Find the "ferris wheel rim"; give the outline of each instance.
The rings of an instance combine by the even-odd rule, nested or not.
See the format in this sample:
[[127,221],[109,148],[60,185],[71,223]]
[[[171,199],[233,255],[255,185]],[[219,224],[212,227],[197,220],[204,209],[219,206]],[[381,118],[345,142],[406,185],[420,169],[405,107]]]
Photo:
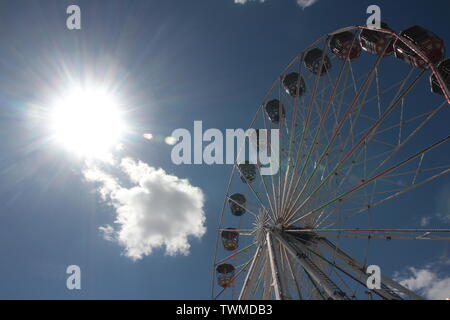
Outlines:
[[[427,56],[414,44],[404,37],[391,30],[383,29],[377,29],[377,31],[384,32],[396,38],[394,39],[400,41],[412,50],[422,59],[428,64],[430,70],[436,77],[443,90],[444,96],[450,104],[450,95],[448,89],[443,80],[435,65],[431,63]],[[327,34],[315,41],[304,50],[299,53],[288,65],[272,84],[271,88],[267,92],[264,97],[263,101],[267,101],[267,98],[279,82],[282,75],[286,73],[293,65],[302,59],[306,52],[322,41],[327,40],[332,36],[346,31],[357,30],[374,30],[366,26],[348,26],[350,27],[341,28],[333,32]],[[237,168],[239,170],[236,161],[232,168],[229,182],[227,188],[218,229],[218,235],[216,245],[216,250],[213,263],[216,265],[217,250],[220,239],[220,225],[221,227],[224,213],[230,194],[230,186]],[[259,114],[263,109],[263,104],[260,105],[249,127],[251,128]],[[214,297],[214,286],[215,282],[214,279],[215,273],[213,270],[212,289],[212,297]],[[424,74],[427,70],[423,70]],[[256,244],[253,242],[252,246]]]
[[[428,64],[430,69],[437,79],[440,85],[444,92],[444,95],[448,103],[450,104],[450,89],[446,86],[444,81],[441,76],[436,67],[430,60],[423,52],[420,48],[410,41],[403,36],[392,30],[380,28],[375,29],[364,25],[356,25],[340,28],[332,32],[326,34],[314,41],[298,54],[292,60],[283,71],[281,75],[285,74],[290,67],[307,52],[311,49],[316,47],[317,44],[326,39],[332,36],[343,32],[357,30],[376,30],[376,31],[388,34],[394,37],[395,39],[400,41],[417,54],[423,60]],[[273,82],[276,84],[278,78]],[[262,100],[265,101],[266,97]]]

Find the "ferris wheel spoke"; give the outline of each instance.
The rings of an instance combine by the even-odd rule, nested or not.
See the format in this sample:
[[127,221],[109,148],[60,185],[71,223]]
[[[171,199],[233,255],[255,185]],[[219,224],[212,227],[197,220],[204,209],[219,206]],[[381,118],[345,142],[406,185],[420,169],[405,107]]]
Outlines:
[[[277,175],[278,179],[278,185],[276,196],[278,200],[277,202],[276,213],[276,220],[278,220],[281,210],[283,198],[282,195],[282,187],[283,167],[279,165],[279,171]],[[283,114],[281,100],[282,102],[282,85],[283,87],[281,76],[279,80],[278,92],[279,102],[280,100],[279,109],[279,115]],[[279,139],[280,141],[284,141],[283,136],[283,124],[287,123],[286,124],[286,130],[288,130],[287,120],[286,118],[280,120],[278,125],[279,127]],[[287,139],[289,139],[289,134],[287,131]],[[288,171],[288,167],[286,167],[286,174]]]
[[[273,221],[277,221],[277,216],[278,200],[276,196],[276,187],[274,175],[270,175],[271,184],[272,188],[271,193],[272,191],[271,196],[269,191],[265,183],[264,176],[262,179],[264,185],[264,189],[268,198],[273,199],[273,203],[271,202],[270,202],[273,215]],[[264,124],[266,129],[267,129],[267,125],[266,118],[264,118]]]
[[268,263],[269,259],[268,250],[266,250],[265,254],[265,258],[267,262],[265,264],[263,272],[265,273],[263,274],[264,280],[264,285],[262,295],[262,300],[267,300],[272,299],[273,292],[271,270],[270,263]]
[[[367,288],[367,279],[368,275],[361,271],[366,269],[356,270],[347,270],[342,266],[338,265],[335,261],[333,262],[326,259],[322,256],[321,258],[333,265],[336,274],[341,281],[345,283],[346,287],[350,290],[349,286],[347,285],[345,281],[340,274],[344,275],[358,285],[353,294],[352,293],[352,298],[356,297],[356,291],[358,287],[362,287]],[[370,289],[369,292],[373,292],[383,299],[394,300],[401,300],[401,297],[383,284],[381,289]],[[336,256],[338,255],[337,247],[331,247],[331,248]],[[347,267],[348,269],[348,264],[345,264]],[[352,274],[352,272],[355,273],[357,274]],[[354,269],[353,267],[349,269]]]
[[306,217],[335,202],[362,188],[363,187],[379,178],[395,170],[427,153],[441,145],[446,143],[450,140],[450,136],[449,136],[434,144],[414,155],[405,160],[386,170],[368,179],[363,182],[337,197],[337,198],[333,199],[328,202],[309,212],[297,219],[290,224],[293,224],[306,218]]
[[[259,172],[263,184],[266,195],[268,199],[272,214],[272,217],[273,221],[277,221],[277,202],[275,186],[274,175],[270,175],[270,177],[272,189],[271,193],[270,193],[267,187],[265,179],[267,177],[262,175],[260,170],[257,171]],[[264,115],[263,119],[265,128],[267,129],[268,128],[266,118]],[[268,141],[267,138],[266,136],[266,141]],[[270,194],[272,195],[271,197]]]
[[[308,129],[310,124],[313,111],[315,104],[315,97],[317,96],[319,83],[321,78],[320,71],[316,76],[311,96],[310,101],[307,108],[308,110],[307,116],[304,124],[301,136],[300,142],[300,146],[298,149],[296,157],[296,162],[295,167],[297,167],[299,163],[299,156],[303,146],[305,139],[306,134],[309,132]],[[322,54],[320,63],[319,70],[323,68],[325,60],[326,55],[325,50],[322,50]],[[291,174],[291,179],[290,183],[291,185],[294,178]],[[324,43],[324,49],[326,48],[327,42],[326,40]],[[294,174],[295,176],[295,171]]]
[[[355,94],[359,93],[358,92],[357,83],[353,69],[352,63],[350,61],[349,66],[352,82],[352,87],[354,90]],[[378,67],[377,65],[374,69],[375,73]]]
[[[407,125],[421,118],[423,118],[435,112],[434,110],[432,111],[428,111],[414,116],[408,119],[403,121],[403,126]],[[392,130],[400,127],[400,123],[397,123],[377,131],[374,135],[375,136],[380,135],[387,132],[392,131]],[[376,119],[364,114],[361,116],[364,117],[371,121],[376,121]],[[399,144],[401,143],[397,143],[397,145]]]
[[[366,162],[371,162],[381,158],[381,163],[379,164],[377,169],[378,169],[384,165],[388,160],[392,158],[392,153],[397,153],[402,146],[396,146],[396,147],[376,155],[372,157],[368,158]],[[393,177],[397,177],[405,175],[408,175],[412,173],[417,173],[417,168],[416,170],[399,173],[392,174],[383,176],[386,178]],[[423,172],[446,168],[450,166],[450,165],[441,165],[443,166],[439,166],[430,168],[421,168],[420,171]],[[364,163],[361,161],[356,161],[353,163],[348,167],[345,167],[341,170],[345,170],[347,168],[354,166],[358,166]],[[374,169],[370,174],[374,174],[377,170]]]
[[[346,63],[344,63],[341,68],[337,79],[333,85],[332,93],[329,99],[324,113],[320,117],[320,122],[316,128],[314,136],[305,161],[302,168],[300,175],[297,181],[301,181],[312,154],[315,148],[317,140],[323,128],[333,101],[337,92],[337,89],[341,80],[343,73],[345,69]],[[289,199],[289,192],[291,188],[289,186],[288,194],[287,198]],[[294,189],[294,193],[296,191],[297,185]],[[295,177],[295,171],[293,175]],[[293,179],[291,179],[292,184]]]
[[[263,176],[260,171],[259,169],[258,172],[260,172],[260,178],[263,185],[265,194],[269,204],[270,210],[272,214],[271,218],[272,220],[276,220],[276,200],[274,191],[273,194],[272,192],[273,197],[271,196],[266,183],[265,178],[268,176]],[[272,180],[272,187],[273,185],[273,175],[270,175],[270,179]]]
[[[256,297],[259,297],[263,295],[263,289],[264,283],[263,270],[261,270],[261,271],[258,275],[258,277],[255,285],[251,295],[252,299],[259,299]],[[265,261],[263,265],[266,264]]]
[[[403,83],[408,79],[410,79],[408,75],[405,79],[394,84],[389,87],[381,92],[381,95],[385,94],[389,92]],[[375,99],[379,99],[379,92],[375,95],[370,97],[371,98],[366,99],[365,103],[362,103],[358,104],[358,107],[363,106],[361,105],[367,104],[375,100]],[[381,117],[381,107],[380,109],[380,113],[378,117],[378,118],[375,118],[367,115],[363,113],[360,114],[361,117],[371,121],[376,121],[376,120]],[[383,132],[400,126],[400,124],[396,124],[391,127],[379,131],[376,133],[383,133]],[[408,121],[411,121],[415,120],[415,118],[413,118]],[[422,114],[425,115],[429,114],[429,112]],[[344,104],[351,104],[346,102],[344,102],[346,103],[342,102]],[[405,120],[404,124],[405,124],[409,123]],[[411,72],[415,70],[411,69],[410,74],[412,74]],[[420,117],[423,115],[419,115],[415,117]]]
[[254,246],[257,244],[255,243],[251,243],[251,244],[235,252],[234,252],[225,258],[216,263],[215,262],[215,266],[222,264],[234,258],[238,255],[242,253],[246,252]]
[[[429,182],[447,174],[450,174],[450,169],[447,169],[420,182],[403,189],[376,202],[371,205],[372,208],[377,206],[387,201],[397,197],[418,187]],[[325,228],[330,228],[347,221],[350,219],[354,218],[357,216],[366,212],[368,208],[364,208],[351,215],[337,221],[331,224],[326,226]]]
[[[251,236],[255,234],[255,229],[248,229],[232,228],[232,231],[235,232],[239,233],[241,235],[247,236]],[[219,229],[219,231],[228,231],[231,229],[225,229],[221,228],[223,229]]]
[[309,160],[314,149],[318,138],[320,133],[324,127],[325,121],[327,119],[329,111],[332,105],[332,103],[336,95],[338,87],[345,69],[346,63],[344,63],[341,68],[339,75],[333,86],[332,94],[326,104],[327,104],[324,112],[319,115],[320,122],[316,128],[311,145],[308,152],[308,155],[302,169],[299,179],[301,180],[303,176],[305,169],[309,162]]
[[[407,76],[403,79],[405,80],[400,81],[387,89],[384,93],[388,92],[389,91],[398,86],[399,86],[399,88],[395,96],[397,97],[400,93],[403,87],[407,82],[412,74],[413,70],[414,69],[411,69]],[[365,100],[365,102],[361,102],[356,109],[358,113],[358,117],[354,118],[353,121],[350,121],[350,126],[353,126],[354,122],[356,122],[357,121],[359,116],[365,117],[363,116],[365,115],[361,113],[362,107],[365,103],[366,104],[372,100],[378,96],[376,96],[369,99],[370,100]],[[356,137],[363,136],[364,132],[363,130],[362,132],[356,135],[356,136],[352,135],[348,135],[345,141],[342,145],[344,146],[343,149],[347,146],[350,140],[350,138]],[[378,119],[373,119],[374,122]],[[374,136],[377,133],[373,133]],[[366,95],[367,93],[369,91],[366,91]]]
[[[291,170],[291,166],[290,161],[293,150],[295,143],[296,138],[297,116],[300,109],[300,102],[301,98],[298,93],[294,98],[294,105],[292,109],[291,124],[290,133],[288,139],[288,153],[286,158],[288,162],[287,167],[285,174],[284,182],[283,193],[281,201],[281,207],[284,207],[285,196],[286,184],[287,184],[289,171]],[[299,74],[297,82],[297,90],[298,92],[300,87],[299,83],[302,78],[302,65],[303,64],[299,63]],[[303,55],[299,56],[303,58]]]
[[[416,170],[393,174],[387,175],[386,174],[385,178],[397,178],[403,176],[409,175],[417,173],[417,168]],[[420,172],[425,172],[434,171],[442,169],[445,169],[450,167],[450,164],[446,164],[448,165],[437,166],[439,167],[422,168],[421,167]],[[417,176],[415,175],[414,175],[415,177]],[[414,184],[413,182],[412,184]]]
[[[345,271],[342,271],[337,268],[335,263],[332,263],[333,273],[334,273],[341,284],[345,287],[348,292],[351,292],[352,290],[347,282],[341,274],[340,271],[345,274],[345,275],[361,285],[364,286],[364,283],[361,281],[357,281],[360,280],[356,278],[351,276],[349,273],[345,273]],[[349,297],[352,299],[356,299],[356,295],[354,294],[353,294]]]
[[266,233],[266,242],[268,250],[269,261],[271,269],[275,298],[277,300],[283,300],[291,298],[285,295],[287,292],[287,286],[281,277],[280,267],[279,262],[278,255],[276,251],[276,245],[273,241],[273,237],[272,237],[271,233]]
[[[335,167],[328,175],[310,195],[299,205],[297,209],[293,210],[293,213],[289,216],[292,217],[304,207],[305,205],[320,189],[334,174],[350,157],[366,140],[370,138],[371,134],[378,128],[383,119],[384,119],[391,113],[401,100],[403,98],[407,95],[422,77],[426,71],[422,71],[416,78],[408,87],[391,105],[385,112],[382,117],[375,122],[367,131],[365,134],[352,148],[336,165]],[[301,216],[294,221],[299,221],[302,219]],[[377,178],[385,173],[380,174],[375,177]],[[293,206],[295,206],[297,201],[295,201]],[[371,178],[370,181],[374,180],[374,178]],[[366,184],[365,180],[362,185]],[[389,172],[393,170],[388,169]],[[350,193],[354,191],[351,189]],[[306,214],[310,215],[312,212]],[[406,162],[408,162],[413,159],[411,159]]]
[[[309,252],[311,261],[322,271],[320,272],[325,272],[325,267],[324,262],[332,268],[328,271],[329,277],[334,270],[338,279],[342,282],[349,292],[352,291],[345,281],[340,275],[337,271],[340,271],[348,277],[360,284],[360,285],[365,286],[365,283],[338,266],[335,262],[332,262],[328,259],[320,252],[315,240],[308,240],[308,237],[301,237],[301,241],[310,244],[308,247],[303,246],[304,252]],[[311,299],[316,299],[319,297],[325,299],[324,295],[319,288],[320,284],[316,283],[312,278],[308,276],[308,279],[312,282],[311,290],[309,294]],[[309,230],[303,229],[285,230],[288,232],[309,233],[314,229]],[[332,256],[335,257],[337,248],[336,246]],[[350,297],[355,299],[355,293]],[[287,260],[289,261],[289,257],[287,256]]]
[[213,300],[217,300],[222,294],[228,290],[228,289],[233,288],[233,283],[235,283],[236,279],[244,272],[252,260],[250,260],[245,264],[243,265],[236,268],[236,269],[240,269],[233,277],[230,281],[230,285],[221,289],[221,290],[213,299]]
[[[251,184],[251,181],[250,181],[243,175],[241,170],[238,165],[235,164],[235,166],[238,170],[240,172],[241,176],[245,182],[248,188],[258,201],[263,209],[268,212],[272,212],[266,208],[265,204],[262,200],[258,193],[259,192],[256,192],[254,188]],[[273,216],[269,214],[270,219],[271,219],[274,221],[276,221],[276,214]]]
[[[268,176],[264,176],[260,174],[261,179],[264,189],[265,193],[269,203],[270,209],[272,214],[271,219],[274,221],[276,221],[276,199],[274,189],[271,197],[267,185],[265,180],[266,179],[264,178]],[[272,186],[274,186],[273,180],[273,176],[271,174],[270,178],[272,181]]]
[[[223,202],[219,220],[219,228],[222,226],[224,218],[224,214],[227,203],[227,199],[225,198]],[[212,274],[211,296],[211,298],[214,298],[215,283],[215,279],[216,273],[215,268],[213,267]],[[217,236],[214,252],[213,261],[213,265],[214,267],[216,261],[219,247],[219,242],[220,236]],[[233,178],[234,175],[235,167],[233,166],[232,170],[227,186],[226,194],[228,194],[229,193]]]
[[246,204],[242,204],[238,202],[230,196],[228,195],[227,194],[226,199],[230,202],[231,202],[235,204],[239,207],[243,209],[251,214],[256,217],[258,215],[250,209]]
[[[373,78],[373,73],[375,69],[381,61],[380,57],[379,57],[365,79],[363,84],[358,91],[355,96],[352,102],[343,117],[343,118],[335,129],[331,139],[322,154],[318,161],[319,165],[323,160],[323,159],[328,153],[334,142],[339,135],[340,131],[351,114],[355,105],[356,105],[359,98],[364,91],[366,96]],[[295,207],[302,194],[309,182],[315,174],[319,166],[317,165],[313,170],[307,181],[304,185],[301,192],[299,192],[297,196],[289,210],[293,210],[293,207]],[[290,220],[295,213],[294,214],[290,213],[286,213],[286,220]],[[294,189],[294,193],[297,192],[299,184],[300,179],[299,179]],[[357,109],[361,110],[361,106]]]
[[248,298],[249,294],[253,288],[255,279],[256,276],[263,259],[265,252],[264,248],[260,246],[259,245],[252,260],[250,267],[243,284],[241,292],[239,296],[239,300],[245,300]]
[[305,253],[306,251],[304,247],[300,242],[296,242],[296,246],[300,248],[300,250],[298,250],[290,243],[276,232],[272,233],[276,239],[280,242],[289,253],[305,270],[310,277],[311,280],[322,288],[331,299],[340,300],[344,300],[348,299],[347,295],[320,269]]
[[[325,207],[321,212],[316,218],[313,225],[315,228],[319,228],[329,217],[335,215],[333,214],[339,213],[342,208],[342,203],[340,203],[337,205],[328,212],[327,213]],[[332,195],[335,196],[336,196],[336,194]]]
[[312,277],[308,272],[309,271],[304,270],[306,277],[309,281],[311,285],[310,286],[309,290],[308,295],[309,300],[321,300],[318,298],[321,298],[323,300],[328,300],[325,293],[321,290],[319,285]]
[[253,260],[252,258],[245,263],[235,268],[240,270],[231,278],[229,286],[226,287],[221,290],[218,295],[215,296],[214,300],[216,300],[228,289],[235,287],[232,285],[236,282],[237,278],[245,272]]
[[[308,189],[308,188],[312,186],[313,178],[315,176],[321,165],[323,160],[328,158],[331,146],[333,141],[330,141],[326,146],[324,152],[320,156],[313,167],[312,171],[309,175],[305,182],[302,182],[303,186],[296,196],[295,200],[293,200],[291,205],[287,211],[285,221],[289,221],[290,219],[294,218],[297,212],[295,208],[299,201]],[[334,168],[329,175],[325,178],[320,180],[324,183],[320,183],[318,189],[317,187],[316,192],[326,185],[324,182],[330,178],[336,170]],[[295,189],[296,193],[299,185],[298,182]],[[348,141],[348,137],[345,142],[346,145]],[[350,118],[350,126],[352,122]],[[336,135],[332,138],[335,139]]]
[[[335,247],[333,243],[326,239],[321,239],[320,241],[324,247],[329,250],[337,252],[337,258],[341,261],[347,266],[355,273],[360,275],[366,281],[369,275],[363,271],[367,270],[365,265],[342,250]],[[382,292],[386,293],[390,295],[394,294],[401,298],[391,289],[394,289],[398,292],[411,298],[412,299],[421,299],[423,298],[396,282],[382,274],[381,275],[381,281],[384,287],[384,289],[379,290],[380,294]]]
[[[364,101],[360,103],[356,109],[357,111],[357,115],[353,120],[350,120],[350,127],[352,128],[357,120],[364,115],[361,111],[363,106],[368,103],[366,96],[368,92],[368,90],[367,89],[364,99]],[[354,134],[349,134],[346,139],[342,145],[343,145],[342,149],[344,150],[350,141],[352,138],[351,145],[355,145],[353,139],[357,138],[361,136],[362,137],[364,133],[364,131],[356,135]],[[406,83],[412,73],[410,72],[401,83],[403,84]],[[399,89],[397,94],[395,95],[398,95],[403,86],[402,84]],[[336,158],[336,160],[340,160],[340,158]],[[394,88],[397,84],[394,86],[390,88]],[[372,98],[373,99],[368,99],[370,100],[374,99]],[[373,120],[376,121],[376,119]]]
[[286,261],[290,276],[291,277],[293,282],[294,282],[295,288],[299,299],[302,300],[303,300],[303,296],[301,292],[301,286],[299,283],[292,267],[292,263],[289,256],[288,255],[285,248],[283,247],[282,251]]
[[[359,275],[354,275],[350,272],[346,270],[336,263],[336,261],[332,261],[328,259],[322,254],[319,253],[315,247],[308,247],[309,252],[311,253],[319,259],[328,264],[332,269],[330,270],[335,273],[337,277],[340,281],[346,287],[348,292],[353,292],[349,297],[353,299],[356,297],[356,290],[352,290],[343,277],[344,276],[351,280],[355,283],[360,287],[366,288],[367,286],[366,282],[362,280],[368,276],[362,276],[361,272]],[[392,299],[394,297],[381,294],[378,290],[373,291],[381,297],[385,299],[388,298]],[[335,245],[333,252],[333,257],[334,259],[338,253],[337,248]]]
[[446,104],[446,102],[445,102],[441,104],[431,112],[428,116],[418,127],[414,129],[414,131],[410,133],[410,135],[399,144],[394,149],[386,159],[382,162],[374,169],[372,173],[376,171],[380,168],[388,161],[404,146],[426,125],[438,112],[442,110],[442,109]]
[[[406,298],[419,299],[418,295],[382,274],[381,289],[367,290],[366,283],[369,275],[365,273],[369,260],[369,249],[379,243],[376,239],[395,240],[443,241],[450,241],[450,229],[379,229],[373,227],[373,217],[379,206],[421,186],[450,173],[450,163],[445,158],[450,136],[436,140],[433,124],[439,125],[439,117],[449,115],[444,107],[447,101],[441,101],[432,106],[419,106],[425,102],[417,94],[429,69],[436,78],[437,67],[430,64],[424,49],[394,32],[384,24],[380,30],[372,30],[363,26],[344,28],[322,37],[294,58],[275,80],[263,100],[252,122],[255,128],[278,129],[279,151],[279,170],[275,175],[264,176],[260,157],[252,170],[235,162],[223,206],[228,202],[235,218],[223,216],[224,207],[221,212],[214,259],[219,289],[212,289],[213,297],[234,297],[236,292],[240,299],[350,299],[369,298],[398,300]],[[392,54],[398,45],[404,45],[417,55],[410,59],[421,59],[430,65],[422,67],[409,60],[409,67],[403,64],[394,72],[390,64],[396,60],[385,58],[385,53]],[[352,239],[362,239],[363,244],[356,240],[357,246],[363,245],[358,261],[339,247]],[[235,175],[239,176],[246,186],[236,184],[237,189],[231,197],[230,186]],[[370,32],[374,33],[380,42],[373,43],[376,47],[368,47]],[[444,85],[444,77],[438,77],[439,83],[432,79],[433,92],[437,93],[436,85]],[[225,247],[217,254],[220,236]],[[224,228],[222,223],[229,221],[234,228]],[[272,144],[266,139],[267,151],[271,150]],[[372,53],[363,57],[361,49]],[[238,192],[243,188],[247,190],[245,195]],[[259,156],[259,142],[255,149]],[[367,216],[354,220],[363,213]],[[343,42],[342,51],[337,44]],[[355,223],[364,224],[360,229]],[[240,169],[247,170],[247,176]]]
[[[320,229],[314,228],[316,229],[297,229],[287,230],[288,233],[298,234],[307,233],[317,233],[318,237],[335,238],[350,238],[366,239],[368,238],[381,239],[418,240],[441,240],[450,241],[450,229]],[[444,233],[447,236],[443,236]]]
[[[264,192],[266,196],[270,208],[271,216],[269,213],[269,217],[273,220],[275,220],[276,212],[274,205],[275,199],[271,198],[269,193],[265,182],[264,177],[261,173],[261,169],[260,171],[258,167],[257,173],[258,172],[264,187]],[[251,183],[248,179],[243,176],[238,164],[235,162],[233,167],[238,169],[238,171],[244,179],[245,183],[251,191],[251,192],[257,199],[260,204],[265,208],[264,204],[258,193],[254,189],[251,185]],[[252,127],[258,118],[258,115],[261,114],[264,124],[265,129],[267,130],[267,125],[266,118],[263,112],[263,106],[261,105],[257,113],[250,124],[249,128],[253,128]],[[240,149],[239,153],[241,153],[244,148],[245,150],[245,144],[243,144]],[[254,212],[250,212],[255,216],[258,216]],[[276,83],[274,83],[271,90],[275,87]],[[267,99],[267,94],[266,96],[263,100]],[[265,140],[268,141],[266,135]],[[237,158],[239,159],[239,154]],[[259,145],[256,147],[259,148]]]

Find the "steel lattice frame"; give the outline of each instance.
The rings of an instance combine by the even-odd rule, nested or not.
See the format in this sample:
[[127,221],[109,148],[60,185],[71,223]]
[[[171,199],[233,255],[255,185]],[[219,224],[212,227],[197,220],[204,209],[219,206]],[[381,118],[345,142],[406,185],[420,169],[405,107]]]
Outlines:
[[[442,138],[425,134],[440,115],[449,115],[450,93],[436,67],[430,63],[429,70],[418,69],[404,64],[398,68],[404,73],[396,73],[398,79],[383,79],[393,65],[402,64],[400,60],[364,53],[356,61],[340,60],[332,56],[333,70],[321,77],[304,71],[302,60],[307,50],[317,47],[323,49],[323,64],[330,36],[347,31],[359,33],[368,27],[354,26],[341,29],[322,37],[298,55],[281,74],[263,99],[277,98],[286,108],[286,118],[277,125],[270,124],[261,105],[248,128],[280,129],[281,167],[276,176],[258,176],[259,181],[237,184],[235,177],[241,174],[237,162],[233,167],[220,217],[214,262],[212,298],[217,299],[230,290],[232,296],[241,299],[331,299],[342,300],[359,298],[361,287],[369,297],[385,299],[422,298],[383,274],[381,278],[381,289],[367,290],[367,255],[362,263],[339,247],[339,242],[348,239],[371,239],[429,241],[433,240],[450,241],[450,229],[404,229],[356,228],[350,223],[365,214],[370,217],[374,208],[436,179],[450,173],[450,161],[436,156],[441,150],[449,150],[449,131]],[[307,92],[301,97],[291,97],[282,90],[282,77],[294,69],[306,80]],[[239,249],[219,259],[221,230],[231,226],[240,234],[241,244]],[[240,218],[225,216],[231,193],[241,191],[253,199],[244,204],[247,214]],[[215,266],[232,261],[237,270],[230,281],[235,284],[230,288],[220,288],[215,285]],[[425,91],[424,79],[429,71],[435,75],[443,90],[445,99],[429,93],[424,101],[420,97]],[[405,44],[429,64],[428,58],[411,42],[390,30],[378,29]],[[432,104],[421,108],[413,105],[422,102]]]

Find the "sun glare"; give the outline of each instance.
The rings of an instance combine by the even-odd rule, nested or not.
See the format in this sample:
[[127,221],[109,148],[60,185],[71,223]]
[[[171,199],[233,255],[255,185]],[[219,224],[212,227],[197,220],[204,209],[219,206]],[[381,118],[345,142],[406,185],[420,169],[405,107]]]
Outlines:
[[107,156],[111,150],[117,147],[120,143],[120,139],[124,130],[124,126],[121,113],[118,107],[116,99],[104,90],[98,89],[77,89],[72,91],[61,99],[56,102],[52,111],[51,124],[54,137],[57,141],[69,150],[80,156],[88,158],[101,158]]

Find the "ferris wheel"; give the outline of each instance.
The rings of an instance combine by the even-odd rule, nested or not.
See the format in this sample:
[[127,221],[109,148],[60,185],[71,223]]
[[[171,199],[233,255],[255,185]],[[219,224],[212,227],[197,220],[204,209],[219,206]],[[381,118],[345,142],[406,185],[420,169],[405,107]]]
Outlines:
[[[375,288],[368,289],[368,250],[382,241],[399,241],[410,247],[420,241],[450,241],[450,229],[384,229],[372,224],[372,216],[381,214],[386,203],[397,202],[405,194],[450,173],[450,134],[448,124],[450,113],[450,59],[445,59],[445,45],[437,35],[417,25],[397,33],[383,22],[380,29],[358,26],[347,27],[325,35],[295,57],[275,81],[263,100],[249,126],[257,132],[258,148],[270,148],[270,142],[260,144],[260,129],[279,129],[280,165],[276,175],[261,175],[261,162],[254,164],[247,161],[235,164],[230,177],[218,227],[212,279],[212,298],[265,299],[422,299],[419,295],[384,274],[381,260],[381,284]],[[395,207],[398,212],[404,209],[400,200]],[[356,258],[355,248],[363,249]],[[350,245],[359,241],[357,246]]]

